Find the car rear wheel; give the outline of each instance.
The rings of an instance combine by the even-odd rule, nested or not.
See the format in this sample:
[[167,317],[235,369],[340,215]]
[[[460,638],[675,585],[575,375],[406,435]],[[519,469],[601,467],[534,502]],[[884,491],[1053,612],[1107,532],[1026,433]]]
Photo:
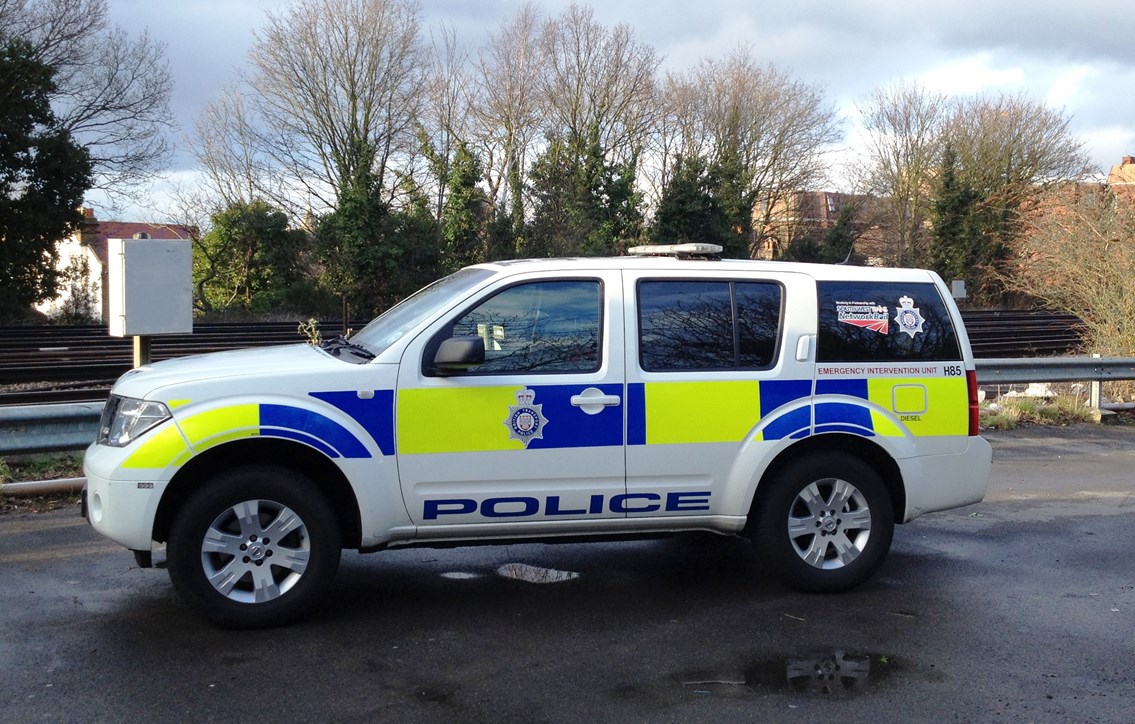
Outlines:
[[308,478],[285,468],[267,465],[252,465],[219,474],[188,499],[174,520],[168,543],[168,566],[171,579],[179,594],[200,614],[224,627],[255,628],[284,624],[303,614],[321,597],[333,579],[339,563],[341,540],[337,519],[328,501]]
[[894,515],[890,495],[880,477],[860,459],[843,453],[829,453],[801,459],[790,464],[765,483],[767,492],[761,496],[754,514],[752,537],[758,552],[787,583],[801,590],[826,593],[847,590],[867,580],[881,565],[889,549],[893,535]]

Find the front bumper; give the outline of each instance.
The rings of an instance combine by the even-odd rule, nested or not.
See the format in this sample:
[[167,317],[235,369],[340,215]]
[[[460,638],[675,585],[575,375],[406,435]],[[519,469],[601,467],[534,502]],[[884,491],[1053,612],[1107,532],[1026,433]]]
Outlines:
[[154,524],[159,501],[167,483],[151,479],[114,479],[121,454],[120,449],[93,445],[87,451],[84,463],[84,470],[87,480],[83,498],[83,509],[85,516],[98,533],[132,550],[147,551],[151,550]]

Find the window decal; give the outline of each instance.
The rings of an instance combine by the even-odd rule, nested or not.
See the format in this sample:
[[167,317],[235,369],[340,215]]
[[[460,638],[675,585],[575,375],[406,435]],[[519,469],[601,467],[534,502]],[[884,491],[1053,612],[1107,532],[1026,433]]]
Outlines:
[[908,334],[912,339],[918,334],[924,332],[923,325],[925,320],[922,316],[919,308],[913,306],[915,302],[910,296],[902,296],[899,301],[901,306],[897,311],[896,317],[894,319],[899,326],[900,330]]
[[877,332],[884,335],[889,334],[889,325],[890,319],[888,307],[871,302],[847,301],[836,301],[837,321],[847,324]]

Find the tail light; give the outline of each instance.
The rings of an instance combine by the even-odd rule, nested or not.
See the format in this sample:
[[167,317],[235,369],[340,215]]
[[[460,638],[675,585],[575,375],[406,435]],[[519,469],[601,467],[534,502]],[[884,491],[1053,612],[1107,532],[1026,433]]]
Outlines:
[[978,398],[978,387],[976,370],[970,370],[966,373],[968,392],[969,414],[969,436],[977,436],[979,433],[979,422],[980,414]]

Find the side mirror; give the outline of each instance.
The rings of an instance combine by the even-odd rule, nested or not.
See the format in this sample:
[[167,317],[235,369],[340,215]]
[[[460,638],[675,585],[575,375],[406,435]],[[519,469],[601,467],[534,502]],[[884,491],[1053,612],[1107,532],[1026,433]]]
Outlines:
[[453,374],[467,370],[485,361],[485,349],[484,340],[478,336],[459,336],[445,339],[440,345],[433,359],[432,371],[441,375]]

